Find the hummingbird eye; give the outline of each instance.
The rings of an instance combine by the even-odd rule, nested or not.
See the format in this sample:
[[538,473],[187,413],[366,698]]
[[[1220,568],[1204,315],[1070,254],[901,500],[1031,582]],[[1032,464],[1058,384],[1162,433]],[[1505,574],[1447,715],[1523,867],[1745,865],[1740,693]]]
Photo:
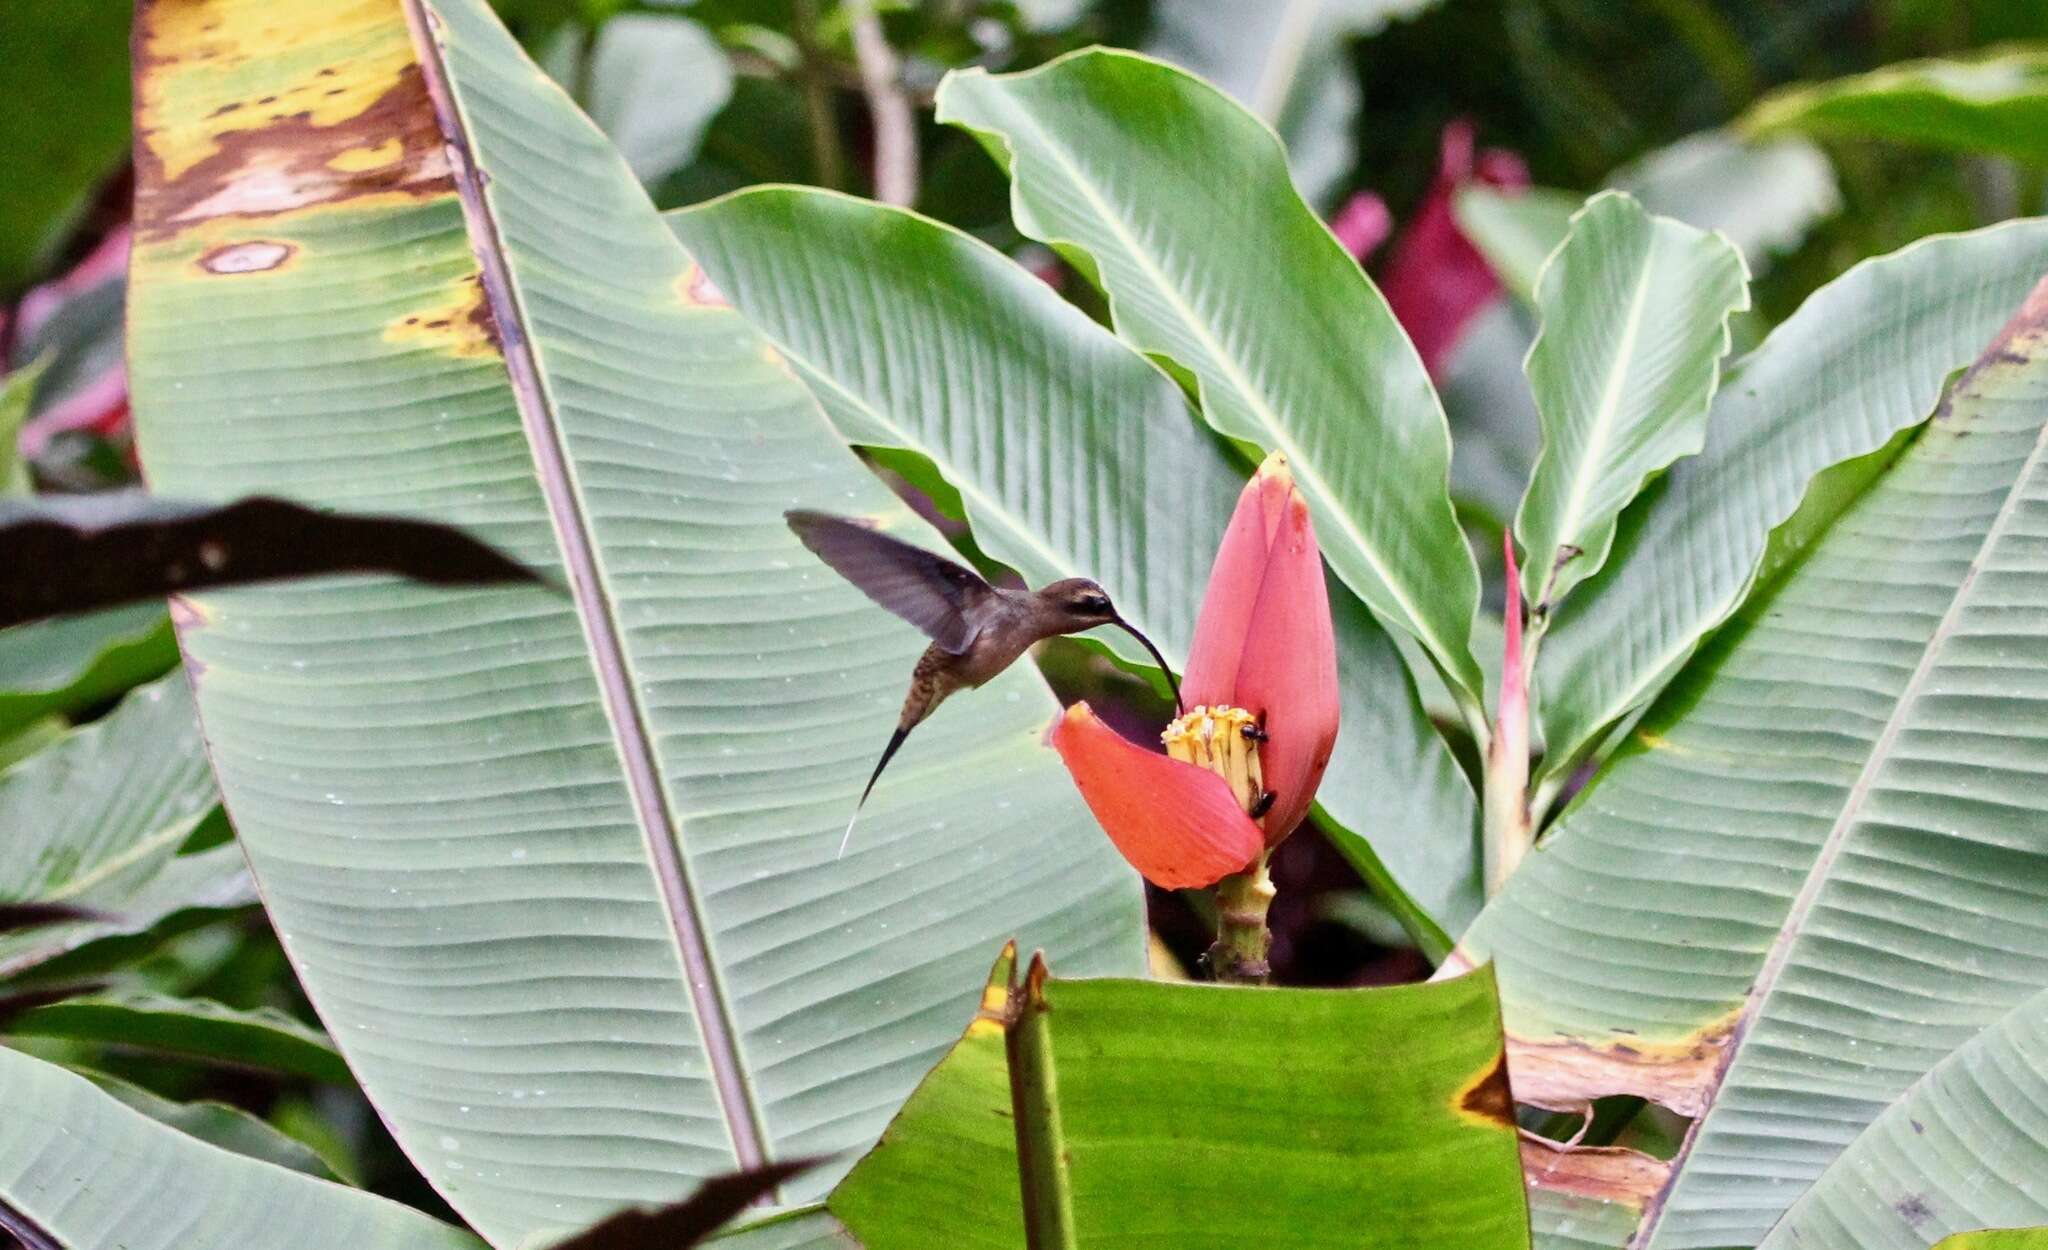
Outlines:
[[1086,594],[1074,601],[1073,608],[1080,613],[1094,615],[1106,614],[1112,610],[1109,599],[1103,594]]

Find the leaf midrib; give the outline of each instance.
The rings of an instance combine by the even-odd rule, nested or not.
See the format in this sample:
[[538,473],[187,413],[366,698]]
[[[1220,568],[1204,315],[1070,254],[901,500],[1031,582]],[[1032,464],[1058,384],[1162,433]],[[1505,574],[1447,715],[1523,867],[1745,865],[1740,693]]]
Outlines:
[[[1296,479],[1305,481],[1330,502],[1329,513],[1398,604],[1406,618],[1402,626],[1416,635],[1459,688],[1467,687],[1467,677],[1457,661],[1462,653],[1449,647],[1412,600],[1345,509],[1338,505],[1340,498],[1281,423],[1280,414],[1270,406],[1206,322],[1183,300],[1167,275],[1151,259],[1114,211],[1114,207],[1028,112],[1019,112],[1023,123],[1098,212],[1099,216],[1190,328],[1224,374],[1230,389],[1238,393],[1272,438],[1275,448],[1283,452]],[[1116,296],[1107,292],[1113,321],[1121,325]],[[1203,412],[1207,414],[1207,383],[1198,379],[1198,387],[1203,393]],[[1371,599],[1360,590],[1360,595],[1371,607]],[[1012,147],[1014,160],[1022,158]]]
[[1742,1050],[1745,1037],[1790,961],[1793,947],[1804,934],[1803,926],[1831,877],[1831,870],[1860,819],[1861,810],[1927,680],[1954,629],[1988,555],[1998,545],[2023,494],[2023,488],[2048,452],[2048,422],[2044,422],[1968,567],[1843,802],[1842,807],[1750,987],[1724,1057],[1698,1115],[1693,1120],[1671,1163],[1671,1179],[1648,1213],[1630,1246],[1649,1247],[1668,1207],[1665,1200],[1684,1173],[1684,1165],[1701,1130],[1717,1104],[1727,1076]]
[[708,927],[681,853],[681,824],[662,781],[662,769],[637,686],[629,677],[624,638],[561,424],[555,399],[539,366],[528,314],[507,259],[507,246],[486,186],[479,186],[467,122],[438,35],[443,25],[426,0],[403,0],[407,21],[443,134],[488,307],[517,327],[517,334],[501,334],[509,387],[517,406],[599,684],[600,701],[613,735],[652,871],[671,930],[706,1059],[739,1170],[757,1169],[767,1162],[761,1116],[741,1058],[734,1017],[710,953]]

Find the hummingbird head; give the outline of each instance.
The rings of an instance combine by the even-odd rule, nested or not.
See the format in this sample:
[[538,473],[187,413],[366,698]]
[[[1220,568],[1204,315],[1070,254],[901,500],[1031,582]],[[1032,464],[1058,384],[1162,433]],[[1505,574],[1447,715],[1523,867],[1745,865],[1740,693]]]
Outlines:
[[1049,584],[1039,592],[1039,599],[1055,614],[1059,633],[1075,633],[1105,625],[1118,626],[1136,638],[1153,658],[1164,675],[1177,707],[1181,704],[1179,689],[1172,670],[1151,640],[1121,617],[1108,596],[1099,584],[1087,578],[1071,578]]
[[1094,581],[1084,578],[1070,578],[1050,584],[1040,592],[1041,598],[1058,613],[1064,626],[1062,632],[1077,632],[1102,625],[1121,623],[1121,619],[1106,592]]

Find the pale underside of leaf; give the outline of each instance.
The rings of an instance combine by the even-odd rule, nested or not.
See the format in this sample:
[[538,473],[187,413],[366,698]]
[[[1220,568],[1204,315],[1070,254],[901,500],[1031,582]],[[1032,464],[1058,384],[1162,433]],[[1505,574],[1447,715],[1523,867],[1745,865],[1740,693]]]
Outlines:
[[1545,435],[1515,526],[1524,552],[1522,598],[1545,613],[1603,565],[1613,538],[1615,519],[1651,474],[1698,450],[1705,436],[1707,409],[1719,380],[1719,361],[1729,348],[1728,318],[1748,306],[1747,275],[1740,254],[1726,239],[1644,211],[1631,197],[1604,192],[1575,215],[1571,234],[1547,264],[1535,293],[1542,324],[1526,367]]
[[1621,516],[1608,566],[1582,586],[1551,624],[1537,666],[1546,755],[1538,784],[1574,765],[1606,729],[1649,702],[1748,593],[1771,531],[1794,514],[1815,474],[1832,465],[1873,451],[1932,412],[1949,375],[1975,358],[2048,266],[2048,222],[2028,219],[1964,235],[1926,239],[1888,257],[1863,263],[1814,295],[1753,352],[1731,367],[1710,409],[1703,451],[1673,465],[1656,487]]
[[[452,592],[363,580],[197,597],[181,605],[181,631],[218,775],[285,947],[334,1038],[411,1159],[495,1245],[567,1233],[625,1204],[670,1202],[750,1151],[777,1158],[863,1147],[967,1015],[988,948],[1014,932],[1106,973],[1139,966],[1142,897],[1038,739],[1055,705],[1027,671],[1011,672],[921,728],[870,803],[851,852],[834,859],[839,832],[892,719],[922,640],[809,558],[781,522],[787,507],[834,507],[914,535],[916,523],[844,450],[778,357],[702,280],[608,144],[525,59],[481,2],[388,0],[348,9],[208,0],[204,17],[223,23],[191,57],[183,9],[144,9],[141,131],[146,132],[130,336],[142,450],[154,481],[206,498],[262,488],[329,505],[365,504],[457,523],[573,587],[573,602],[534,589]],[[222,110],[256,86],[309,103],[308,116]],[[787,1200],[821,1195],[834,1167],[789,1182]]]
[[[1848,1146],[1764,1239],[1761,1250],[1791,1250],[1795,1247],[1842,1245],[1865,1250],[1921,1250],[1934,1238],[1981,1229],[2007,1229],[2048,1224],[2048,1051],[2048,989],[2031,996],[1942,1061],[1878,1117]],[[2005,1250],[2004,1243],[1989,1240],[1978,1250]],[[2037,1243],[2048,1244],[2048,1230],[2036,1231]],[[1971,1250],[1964,1239],[1953,1250]]]
[[[1471,953],[1499,960],[1518,1098],[1566,1109],[1609,1094],[1639,1094],[1696,1119],[1667,1187],[1649,1196],[1638,1243],[1650,1248],[1752,1244],[1857,1131],[1936,1062],[2048,978],[2048,927],[2041,924],[2043,851],[2031,830],[2039,763],[2048,746],[2044,669],[2048,569],[2039,556],[2047,529],[2048,300],[2035,300],[1958,388],[1933,425],[1789,572],[1716,639],[1469,935]],[[1871,616],[1868,587],[1887,586],[1884,613]]]

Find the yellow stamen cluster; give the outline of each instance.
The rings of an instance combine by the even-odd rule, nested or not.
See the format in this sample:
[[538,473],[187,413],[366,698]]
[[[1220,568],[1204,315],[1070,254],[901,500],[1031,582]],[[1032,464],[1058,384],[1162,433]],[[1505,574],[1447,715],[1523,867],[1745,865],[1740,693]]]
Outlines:
[[1211,707],[1199,705],[1170,723],[1161,736],[1169,757],[1207,769],[1224,777],[1244,810],[1251,814],[1264,789],[1257,740],[1245,732],[1247,728],[1257,735],[1257,719],[1243,709],[1222,705]]

